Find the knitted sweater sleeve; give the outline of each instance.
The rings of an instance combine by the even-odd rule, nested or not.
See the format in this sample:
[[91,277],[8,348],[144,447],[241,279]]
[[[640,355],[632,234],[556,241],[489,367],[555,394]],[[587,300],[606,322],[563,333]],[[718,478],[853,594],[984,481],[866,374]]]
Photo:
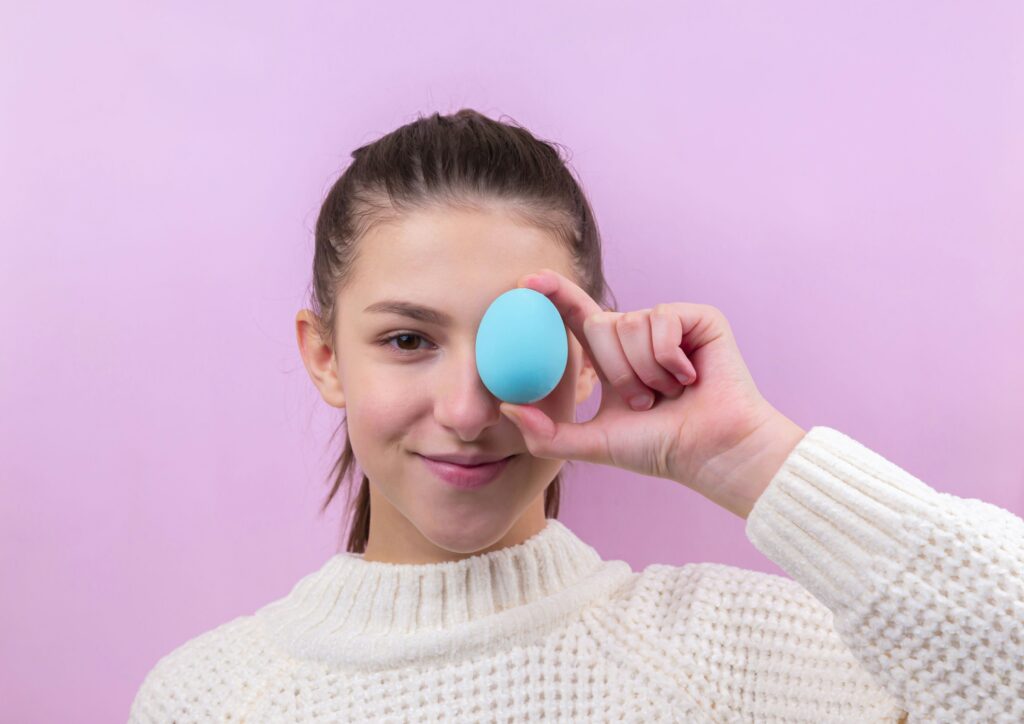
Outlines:
[[818,629],[822,639],[837,635],[857,663],[898,703],[909,722],[1024,722],[1024,520],[987,502],[938,492],[903,469],[837,430],[817,425],[809,431],[784,462],[747,517],[745,534],[756,547],[831,611],[834,630]]

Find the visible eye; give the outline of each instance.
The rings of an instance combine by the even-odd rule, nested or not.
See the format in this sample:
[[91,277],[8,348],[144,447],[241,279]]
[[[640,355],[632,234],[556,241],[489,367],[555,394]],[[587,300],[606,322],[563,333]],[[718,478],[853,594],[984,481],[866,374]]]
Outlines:
[[424,336],[411,332],[397,332],[378,341],[379,345],[387,347],[401,355],[412,354],[419,350],[415,349],[397,348],[390,345],[393,340],[402,340],[398,344],[409,343],[409,340],[426,340]]

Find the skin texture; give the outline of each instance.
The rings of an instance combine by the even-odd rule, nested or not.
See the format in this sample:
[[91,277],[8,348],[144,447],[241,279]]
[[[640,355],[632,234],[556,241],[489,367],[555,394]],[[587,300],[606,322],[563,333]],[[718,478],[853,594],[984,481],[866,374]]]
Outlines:
[[[407,215],[400,222],[374,227],[360,242],[353,279],[337,296],[336,349],[332,349],[317,335],[311,310],[299,310],[295,329],[304,366],[327,404],[346,411],[349,436],[360,468],[370,480],[371,515],[365,560],[395,563],[431,563],[454,561],[523,542],[544,528],[543,493],[565,461],[532,456],[513,422],[500,413],[499,402],[481,382],[475,366],[475,332],[487,308],[498,295],[515,288],[520,277],[545,267],[574,279],[569,251],[546,231],[520,223],[496,206],[480,211],[440,209]],[[518,453],[495,482],[477,491],[461,491],[436,479],[414,453],[456,453],[505,455]],[[553,420],[574,422],[576,407],[590,397],[599,377],[580,343],[568,328],[569,354],[566,371],[553,393],[534,404]],[[454,319],[451,326],[436,326],[397,315],[365,312],[365,306],[386,299],[408,300],[446,312]],[[418,335],[377,344],[397,333]]]

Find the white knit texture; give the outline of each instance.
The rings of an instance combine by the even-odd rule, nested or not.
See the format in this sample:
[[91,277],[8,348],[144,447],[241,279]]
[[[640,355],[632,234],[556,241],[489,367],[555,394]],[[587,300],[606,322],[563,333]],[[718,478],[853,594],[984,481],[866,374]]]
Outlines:
[[299,581],[287,596],[193,638],[159,659],[142,683],[131,706],[129,724],[156,722],[599,722],[898,722],[1024,722],[1024,520],[989,503],[940,493],[842,433],[820,425],[809,430],[757,501],[745,524],[749,540],[793,578],[712,563],[656,564],[634,573],[623,561],[606,561],[558,520],[519,545],[444,564],[384,564],[341,552]]

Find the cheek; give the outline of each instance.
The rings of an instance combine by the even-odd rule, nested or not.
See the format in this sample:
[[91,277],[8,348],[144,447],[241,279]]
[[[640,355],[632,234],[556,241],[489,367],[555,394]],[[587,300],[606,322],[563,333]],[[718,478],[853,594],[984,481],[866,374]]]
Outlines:
[[347,397],[346,405],[349,434],[357,454],[361,447],[360,442],[365,441],[372,447],[385,446],[403,437],[420,409],[423,396],[422,386],[409,385],[408,381],[394,376],[369,376],[354,381],[348,386],[353,390]]

